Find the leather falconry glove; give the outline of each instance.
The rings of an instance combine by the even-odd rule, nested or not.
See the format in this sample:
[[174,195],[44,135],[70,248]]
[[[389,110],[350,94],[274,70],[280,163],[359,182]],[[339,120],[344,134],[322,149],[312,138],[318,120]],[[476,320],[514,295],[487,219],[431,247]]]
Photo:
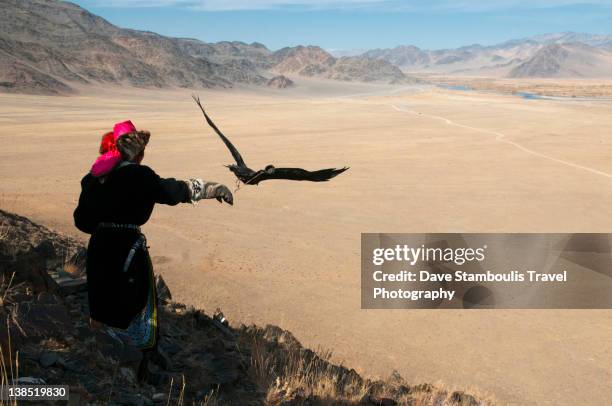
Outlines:
[[220,202],[224,201],[233,206],[233,196],[230,190],[225,185],[213,182],[204,181],[201,179],[190,179],[186,182],[190,190],[191,202],[194,203],[203,199],[216,199]]

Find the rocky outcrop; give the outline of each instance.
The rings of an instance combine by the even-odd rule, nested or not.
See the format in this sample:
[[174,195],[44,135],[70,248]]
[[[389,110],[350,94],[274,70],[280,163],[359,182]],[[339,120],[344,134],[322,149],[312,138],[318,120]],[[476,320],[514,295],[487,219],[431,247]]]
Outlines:
[[382,81],[393,84],[398,83],[407,83],[409,80],[402,72],[399,68],[383,60],[379,60],[361,57],[342,57],[336,61],[333,67],[329,70],[325,76],[330,79],[348,81],[374,82],[378,81]]
[[277,75],[272,78],[267,82],[267,86],[270,87],[279,89],[283,89],[295,86],[294,82],[290,79],[283,75]]
[[84,249],[79,242],[20,217],[0,210],[0,315],[0,343],[7,371],[19,359],[19,382],[70,386],[70,404],[156,405],[160,404],[251,405],[403,405],[418,404],[423,405],[476,406],[493,404],[459,391],[449,391],[427,384],[410,386],[396,372],[386,381],[372,381],[362,377],[355,371],[331,362],[328,355],[317,353],[303,347],[291,333],[275,326],[230,326],[221,314],[210,315],[200,310],[173,301],[170,291],[161,278],[157,279],[160,328],[159,353],[153,357],[149,370],[150,376],[146,383],[138,383],[136,372],[143,353],[111,337],[104,329],[91,327],[89,323],[86,284],[77,288],[63,282],[58,274],[63,272],[73,279],[83,278]]
[[214,43],[205,43],[201,41],[193,39],[175,39],[178,46],[190,55],[194,57],[203,58],[216,63],[222,64],[234,61],[248,61],[251,68],[264,69],[268,69],[273,66],[272,53],[269,49],[262,44],[256,42],[249,44],[237,41],[225,41]]
[[275,65],[274,70],[283,74],[291,73],[309,77],[318,76],[326,72],[335,64],[336,60],[333,56],[317,46],[299,46],[291,48],[284,48],[274,53],[274,58],[279,62]]
[[0,61],[0,91],[11,93],[23,93],[52,95],[65,94],[73,93],[72,87],[58,80],[53,77],[34,68],[22,62],[16,58],[10,55],[2,55],[4,56]]

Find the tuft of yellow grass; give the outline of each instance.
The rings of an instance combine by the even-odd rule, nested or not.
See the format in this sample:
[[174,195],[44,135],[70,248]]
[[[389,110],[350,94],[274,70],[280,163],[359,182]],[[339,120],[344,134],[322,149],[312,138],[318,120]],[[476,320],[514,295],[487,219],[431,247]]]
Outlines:
[[394,400],[396,405],[423,406],[492,406],[497,403],[493,398],[472,390],[468,393],[461,390],[448,388],[440,384],[433,385],[427,384],[407,386],[399,375],[393,374],[388,380],[374,382],[361,378],[356,372],[334,364],[330,361],[332,353],[328,351],[314,352],[303,348],[289,332],[277,330],[271,332],[267,329],[248,328],[245,335],[250,341],[251,364],[249,370],[250,377],[266,394],[264,405],[268,406],[293,405],[318,405],[322,406],[375,404],[382,399]]
[[[5,345],[0,342],[0,391],[8,393],[8,387],[12,385],[19,377],[19,351],[16,351],[13,359],[13,353],[10,332],[10,323],[8,317],[6,321],[7,333],[7,339]],[[0,399],[0,406],[17,406],[17,399],[7,399],[9,400]],[[9,365],[6,365],[7,361]]]
[[1,224],[0,225],[0,241],[7,239],[8,239],[9,233],[9,229],[10,229],[8,224],[3,223]]
[[[288,400],[316,402],[319,404],[334,404],[353,403],[357,402],[367,394],[367,388],[356,374],[354,379],[343,380],[339,373],[341,369],[329,362],[331,352],[324,352],[319,355],[295,345],[288,345],[285,351],[275,351],[274,346],[270,346],[266,339],[261,334],[253,334],[251,348],[251,366],[249,370],[251,377],[258,385],[266,391],[265,405],[273,406],[282,404]],[[292,340],[285,332],[279,337],[279,343]]]
[[218,402],[217,395],[217,391],[213,390],[205,396],[200,405],[201,406],[218,406],[221,404]]

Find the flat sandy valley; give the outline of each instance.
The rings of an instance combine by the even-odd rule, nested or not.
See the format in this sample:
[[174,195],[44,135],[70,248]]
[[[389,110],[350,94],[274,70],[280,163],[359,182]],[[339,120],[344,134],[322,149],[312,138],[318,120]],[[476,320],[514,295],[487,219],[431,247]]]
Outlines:
[[[235,194],[234,208],[208,201],[194,206],[158,207],[145,229],[157,271],[165,277],[176,299],[211,311],[220,306],[232,323],[275,324],[292,331],[307,347],[333,349],[334,359],[370,376],[386,376],[396,369],[411,383],[438,382],[494,395],[502,404],[551,405],[608,404],[612,394],[612,311],[457,311],[425,310],[369,311],[360,309],[360,232],[612,232],[612,101],[592,99],[527,100],[516,96],[447,90],[427,87],[397,88],[377,86],[306,83],[296,89],[281,91],[246,89],[198,91],[213,118],[238,147],[248,164],[257,169],[267,164],[312,168],[350,166],[351,170],[325,184],[269,181],[257,186],[242,186]],[[101,135],[117,121],[130,119],[153,134],[144,162],[166,177],[200,177],[234,186],[234,176],[222,165],[231,162],[230,154],[203,121],[187,90],[155,91],[120,89],[85,89],[76,97],[48,97],[0,94],[0,207],[86,240],[71,223],[79,191],[79,182],[96,156]]]

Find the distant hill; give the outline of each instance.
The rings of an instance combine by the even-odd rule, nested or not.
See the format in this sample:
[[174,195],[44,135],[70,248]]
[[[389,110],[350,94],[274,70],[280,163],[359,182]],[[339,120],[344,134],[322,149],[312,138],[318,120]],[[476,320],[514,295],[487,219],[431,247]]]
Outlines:
[[368,51],[361,55],[369,58],[385,60],[400,67],[405,72],[452,74],[509,77],[612,77],[612,36],[566,32],[547,34],[529,38],[513,40],[490,46],[484,46],[477,44],[454,49],[432,50],[424,50],[411,45],[405,45],[390,49],[377,49]]
[[236,84],[259,85],[265,86],[270,78],[279,73],[288,73],[301,76],[317,76],[347,80],[365,80],[396,81],[404,75],[394,67],[354,59],[344,60],[341,65],[342,72],[334,72],[335,58],[318,47],[304,47],[288,48],[273,52],[260,43],[225,42],[207,43],[194,39],[166,37],[155,33],[120,28],[74,4],[56,0],[2,0],[0,11],[0,90],[9,92],[55,94],[70,93],[76,85],[100,83],[122,84],[141,87],[230,87]]
[[181,49],[193,57],[206,59],[212,62],[223,64],[230,63],[248,65],[250,69],[270,69],[274,64],[271,51],[261,43],[255,43],[248,44],[237,41],[226,41],[215,43],[207,43],[194,39],[175,39],[176,42]]
[[343,57],[337,59],[331,70],[327,72],[326,77],[332,79],[350,81],[374,82],[383,80],[390,83],[405,83],[411,81],[415,81],[409,78],[396,66],[384,60],[377,60],[361,57]]
[[569,32],[564,32],[560,33],[553,33],[545,34],[533,37],[532,40],[539,43],[548,44],[582,43],[591,46],[598,47],[612,44],[612,35],[603,35]]
[[547,45],[541,48],[530,58],[518,66],[511,70],[508,76],[513,78],[534,77],[542,77],[546,78],[557,77],[587,77],[591,78],[612,76],[612,52],[581,43],[568,43],[564,44],[553,44]]
[[391,49],[377,49],[368,51],[363,55],[372,58],[386,60],[391,63],[401,67],[418,66],[428,65],[431,61],[430,53],[412,45],[404,45],[406,46],[401,46]]
[[274,53],[274,58],[279,62],[273,69],[281,74],[297,74],[302,76],[327,78],[335,80],[373,82],[380,81],[391,83],[407,82],[412,81],[399,68],[388,61],[379,59],[379,60],[363,56],[350,56],[336,58],[322,48],[315,46],[298,46],[291,48],[284,48]]
[[279,89],[283,89],[287,88],[292,87],[295,85],[293,81],[283,75],[279,75],[272,78],[267,82],[267,86],[270,87]]
[[336,62],[336,59],[330,54],[317,46],[296,46],[298,47],[284,48],[279,50],[274,53],[274,57],[278,63],[274,69],[278,72],[284,74],[298,74],[304,76],[321,76],[330,70]]
[[[238,60],[209,60],[190,53],[187,40],[169,38],[153,33],[119,28],[73,4],[52,0],[3,0],[0,10],[0,48],[1,60],[0,81],[4,90],[56,93],[66,91],[72,84],[103,83],[113,83],[147,87],[186,86],[230,86],[234,83],[264,83],[266,79],[248,64],[243,64]],[[213,47],[216,53],[224,52]]]

